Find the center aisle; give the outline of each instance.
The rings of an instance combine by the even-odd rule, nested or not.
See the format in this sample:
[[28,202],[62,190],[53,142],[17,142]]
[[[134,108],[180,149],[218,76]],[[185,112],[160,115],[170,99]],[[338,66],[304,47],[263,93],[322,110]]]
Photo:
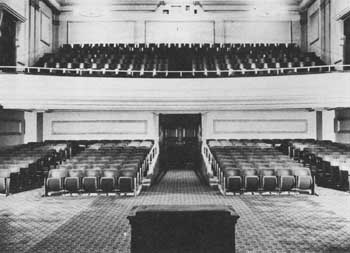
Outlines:
[[163,192],[167,194],[176,193],[200,193],[212,191],[212,189],[202,183],[199,179],[196,173],[192,170],[170,170],[166,172],[166,173],[159,183],[150,188],[148,192]]

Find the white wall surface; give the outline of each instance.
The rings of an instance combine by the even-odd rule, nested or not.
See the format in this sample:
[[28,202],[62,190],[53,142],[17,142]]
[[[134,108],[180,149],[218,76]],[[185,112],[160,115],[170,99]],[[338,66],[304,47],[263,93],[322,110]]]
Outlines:
[[[292,24],[296,25],[290,21],[231,21],[225,21],[225,42],[228,43],[292,43]],[[300,38],[296,37],[294,41],[298,41]]]
[[196,43],[200,42],[205,43],[215,43],[215,21],[183,21],[149,21],[145,23],[146,35],[145,42],[148,43]]
[[44,113],[43,124],[43,130],[44,140],[72,140],[89,139],[93,140],[106,139],[155,139],[158,134],[157,132],[157,128],[154,123],[154,114],[150,112],[126,112],[98,111],[91,111],[89,112],[60,112]]
[[25,126],[25,132],[24,139],[24,143],[33,142],[37,142],[38,138],[37,137],[37,112],[24,112]]
[[270,139],[275,138],[316,138],[316,113],[299,110],[283,111],[251,111],[213,112],[208,112],[206,116],[206,125],[202,128],[206,127],[206,139],[215,139],[224,138],[243,139],[245,138],[250,139],[257,138],[259,139],[266,138]]
[[[118,39],[116,42],[140,43],[151,42],[186,42],[199,43],[214,42],[219,43],[230,42],[233,38],[229,31],[225,32],[225,26],[227,26],[227,21],[241,22],[241,26],[242,30],[236,35],[240,38],[240,42],[251,42],[256,39],[256,35],[253,31],[251,21],[255,21],[258,27],[255,31],[259,33],[261,41],[272,42],[291,42],[291,21],[293,26],[293,42],[300,45],[300,35],[299,14],[295,12],[263,16],[258,16],[248,11],[240,11],[200,12],[196,15],[177,13],[165,15],[160,11],[153,12],[147,11],[104,11],[95,16],[91,17],[83,14],[77,9],[69,12],[63,12],[60,16],[60,22],[59,43],[60,45],[72,42],[71,37],[79,37],[81,41],[89,42],[93,33],[88,34],[84,31],[86,26],[91,25],[91,31],[95,31],[99,26],[101,31],[94,33],[97,37],[105,28],[107,32],[114,27],[118,31],[120,22],[125,21],[131,21],[135,22],[135,29],[128,29],[129,35],[119,40],[113,32],[102,36],[106,42]],[[81,32],[77,34],[73,30],[69,28],[73,22],[84,22],[81,27]],[[249,34],[242,37],[245,30],[252,31]],[[270,34],[275,30],[280,31],[280,36],[276,36],[277,33]],[[270,29],[266,30],[266,22],[271,25]],[[281,30],[281,27],[288,29]],[[75,23],[77,28],[80,26]],[[134,36],[130,35],[135,32]]]
[[68,23],[68,43],[72,44],[97,43],[114,43],[117,41],[121,43],[127,43],[131,41],[135,41],[136,30],[136,21],[105,21],[91,22],[85,21],[81,22],[73,21]]

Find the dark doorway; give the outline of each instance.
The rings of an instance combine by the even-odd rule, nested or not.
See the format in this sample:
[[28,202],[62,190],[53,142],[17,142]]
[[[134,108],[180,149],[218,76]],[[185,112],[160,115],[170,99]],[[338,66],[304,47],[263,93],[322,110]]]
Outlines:
[[177,169],[197,169],[200,163],[201,131],[201,114],[161,114],[159,119],[160,139],[160,156],[161,168],[166,170]]
[[[350,17],[344,21],[344,34],[345,38],[344,49],[344,64],[350,64]],[[346,69],[350,69],[348,66]]]
[[16,64],[16,21],[14,17],[5,11],[4,11],[2,23],[0,27],[0,32],[1,30],[0,37],[0,66],[15,66]]

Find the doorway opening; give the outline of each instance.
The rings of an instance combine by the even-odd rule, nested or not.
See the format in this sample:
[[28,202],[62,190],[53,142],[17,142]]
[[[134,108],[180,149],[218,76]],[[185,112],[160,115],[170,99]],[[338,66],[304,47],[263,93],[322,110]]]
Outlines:
[[[16,64],[16,21],[14,17],[10,14],[4,10],[3,14],[2,21],[0,28],[0,66],[15,66]],[[5,69],[2,71],[6,71],[11,72],[15,70],[11,69]]]
[[159,132],[160,154],[160,165],[163,170],[175,170],[177,169],[182,170],[186,169],[191,170],[195,170],[199,168],[200,164],[200,153],[202,132],[201,119],[201,114],[160,114],[159,119]]
[[[344,35],[345,39],[344,48],[344,64],[350,64],[350,17],[349,17],[345,20],[344,21]],[[345,69],[349,70],[350,68],[350,67],[346,67]]]

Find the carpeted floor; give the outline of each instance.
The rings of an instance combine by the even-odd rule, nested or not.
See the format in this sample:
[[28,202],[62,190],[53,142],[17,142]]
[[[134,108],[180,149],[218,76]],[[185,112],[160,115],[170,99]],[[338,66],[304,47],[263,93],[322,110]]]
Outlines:
[[130,236],[130,228],[127,218],[130,209],[136,205],[159,204],[182,204],[186,205],[209,204],[217,204],[232,205],[240,217],[237,224],[236,237],[236,246],[237,252],[350,252],[350,194],[321,188],[317,190],[321,196],[297,195],[274,195],[270,196],[260,195],[222,196],[217,190],[201,184],[193,171],[181,170],[168,171],[159,184],[143,191],[139,197],[99,196],[54,196],[45,198],[41,197],[42,189],[12,195],[6,198],[0,195],[0,252],[129,252]]

